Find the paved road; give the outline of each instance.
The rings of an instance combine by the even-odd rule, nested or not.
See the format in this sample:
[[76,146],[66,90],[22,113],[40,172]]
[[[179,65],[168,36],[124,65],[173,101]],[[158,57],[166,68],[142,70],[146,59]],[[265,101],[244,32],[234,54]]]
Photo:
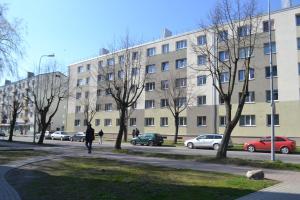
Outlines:
[[[138,146],[133,146],[127,143],[122,144],[122,148],[127,149],[138,151],[150,152],[159,153],[173,154],[188,155],[204,155],[215,156],[217,152],[213,150],[201,149],[188,149],[185,147],[160,147]],[[231,158],[238,158],[258,160],[270,160],[270,153],[256,152],[252,153],[243,151],[228,151],[227,155]],[[276,159],[283,162],[292,163],[300,163],[300,154],[290,154],[286,155],[280,154],[276,154]],[[74,146],[82,146],[83,144],[79,142],[75,142],[55,140],[54,141],[50,140],[45,140],[46,145],[47,144],[67,145]],[[115,142],[109,141],[104,141],[104,144],[102,145],[97,144],[97,142],[93,145],[96,147],[100,146],[105,147],[113,147]],[[14,137],[14,140],[19,141],[26,141],[31,142],[33,137]]]

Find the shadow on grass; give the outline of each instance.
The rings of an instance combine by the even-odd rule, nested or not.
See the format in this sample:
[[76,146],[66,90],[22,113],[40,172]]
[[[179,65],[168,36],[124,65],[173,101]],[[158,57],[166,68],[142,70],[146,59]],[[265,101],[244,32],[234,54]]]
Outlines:
[[[12,170],[7,174],[6,178],[16,189],[23,200],[37,200],[41,199],[45,200],[60,199],[87,199],[91,200],[106,199],[119,199],[152,200],[168,199],[172,200],[189,199],[221,200],[226,199],[235,199],[253,192],[266,186],[270,185],[270,183],[257,182],[252,180],[247,180],[243,177],[234,176],[223,174],[202,173],[189,170],[178,170],[174,169],[153,167],[128,165],[102,159],[98,159],[93,165],[88,164],[92,162],[80,158],[74,165],[74,159],[69,163],[63,163],[53,166],[46,165],[44,171],[33,169],[24,169]],[[180,176],[183,172],[185,176]]]

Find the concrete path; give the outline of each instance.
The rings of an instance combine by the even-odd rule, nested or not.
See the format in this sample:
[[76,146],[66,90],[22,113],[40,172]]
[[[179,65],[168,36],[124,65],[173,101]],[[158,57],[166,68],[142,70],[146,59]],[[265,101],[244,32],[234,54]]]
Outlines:
[[[92,154],[88,154],[84,147],[80,148],[46,147],[38,147],[38,149],[62,153],[64,154],[46,157],[37,157],[30,159],[13,163],[0,167],[0,200],[20,200],[19,196],[13,188],[9,186],[3,177],[8,170],[13,168],[20,167],[24,165],[45,160],[54,159],[64,156],[76,156],[98,158],[98,157],[108,159],[121,161],[129,163],[147,164],[157,166],[169,167],[179,169],[189,169],[203,171],[208,171],[226,173],[240,175],[244,176],[248,170],[252,170],[255,168],[250,167],[227,165],[214,164],[191,161],[174,160],[170,159],[147,157],[138,156],[123,154],[118,154],[109,152],[93,151]],[[264,169],[266,178],[280,181],[281,183],[254,193],[253,193],[238,199],[241,200],[282,200],[288,199],[295,200],[300,200],[300,172]]]

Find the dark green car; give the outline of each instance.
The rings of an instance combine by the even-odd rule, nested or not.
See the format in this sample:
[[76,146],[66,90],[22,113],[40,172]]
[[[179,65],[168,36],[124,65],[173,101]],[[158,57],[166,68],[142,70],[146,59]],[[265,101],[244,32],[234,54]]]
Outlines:
[[154,133],[146,133],[148,134],[139,135],[139,136],[134,138],[131,140],[131,144],[135,145],[139,144],[141,145],[156,146],[160,146],[162,145],[164,141],[162,136],[158,134]]

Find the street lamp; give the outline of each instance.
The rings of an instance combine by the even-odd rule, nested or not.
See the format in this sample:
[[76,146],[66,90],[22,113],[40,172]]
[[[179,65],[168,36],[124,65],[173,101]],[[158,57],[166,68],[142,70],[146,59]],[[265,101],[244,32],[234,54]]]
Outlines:
[[[40,56],[38,68],[38,77],[36,85],[36,98],[37,104],[38,102],[38,97],[39,97],[38,93],[39,89],[37,87],[39,87],[39,83],[40,71],[41,61],[43,57],[55,57],[55,56],[54,52],[53,54],[43,55]],[[37,114],[36,110],[37,111],[36,105],[35,104],[35,109],[34,124],[34,130],[33,139],[33,143],[35,143],[36,133],[36,126]]]

